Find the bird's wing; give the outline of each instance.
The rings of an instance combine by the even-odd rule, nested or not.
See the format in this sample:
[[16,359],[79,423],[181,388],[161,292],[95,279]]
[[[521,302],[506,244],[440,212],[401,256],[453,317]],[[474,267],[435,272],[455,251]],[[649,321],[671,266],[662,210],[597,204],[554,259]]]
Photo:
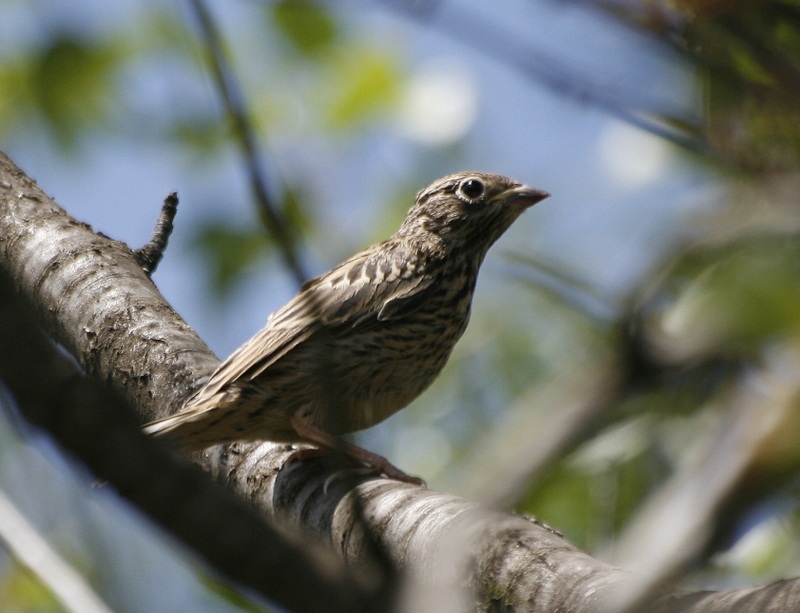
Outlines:
[[299,344],[310,337],[314,330],[310,327],[282,328],[274,328],[267,326],[229,356],[210,377],[204,386],[185,403],[184,410],[190,409],[194,406],[203,405],[222,391],[225,387],[238,380],[250,380]]
[[434,286],[434,277],[429,270],[430,266],[425,266],[397,248],[387,243],[382,243],[356,255],[327,273],[305,283],[300,292],[294,299],[270,318],[267,329],[274,328],[296,327],[299,321],[305,326],[323,328],[335,335],[339,332],[348,332],[365,325],[402,317],[414,311],[423,303],[429,289]]
[[364,330],[374,325],[403,317],[411,313],[421,306],[434,283],[434,277],[416,262],[410,268],[410,258],[396,250],[382,249],[373,252],[359,262],[351,261],[331,272],[334,273],[341,269],[346,272],[345,276],[331,275],[331,279],[324,279],[318,291],[327,299],[321,310],[323,324],[334,335],[351,333],[356,330]]
[[188,404],[195,404],[215,394],[233,381],[254,379],[301,343],[322,332],[335,336],[407,315],[417,309],[424,301],[427,290],[433,286],[433,277],[418,270],[409,275],[406,261],[378,245],[359,254],[325,274],[305,283],[296,297],[270,317],[266,327],[232,354],[212,375],[206,385]]

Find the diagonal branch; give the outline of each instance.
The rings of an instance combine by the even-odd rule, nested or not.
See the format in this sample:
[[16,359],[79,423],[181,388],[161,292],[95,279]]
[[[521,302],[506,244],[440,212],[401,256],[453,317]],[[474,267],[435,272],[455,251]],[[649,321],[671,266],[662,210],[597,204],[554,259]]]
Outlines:
[[213,78],[233,127],[236,141],[241,151],[252,193],[266,228],[278,246],[287,267],[299,285],[309,277],[300,260],[296,242],[289,224],[270,196],[257,145],[254,130],[250,121],[242,93],[239,89],[233,71],[226,61],[220,36],[212,16],[203,0],[191,0],[189,4],[199,24],[202,36],[208,52],[208,58]]
[[[515,514],[493,510],[457,497],[383,479],[355,482],[337,481],[327,494],[322,493],[325,482],[339,467],[319,459],[285,464],[292,451],[281,445],[262,443],[208,449],[197,460],[205,469],[277,523],[301,527],[325,541],[366,579],[378,581],[369,571],[369,539],[350,499],[358,496],[367,527],[401,569],[407,572],[411,586],[470,585],[470,603],[483,610],[595,612],[629,581],[632,573],[609,565],[575,548],[554,532]],[[4,156],[0,154],[0,267],[12,275],[16,289],[33,305],[31,311],[41,325],[75,356],[91,377],[107,383],[147,419],[172,413],[219,362],[161,297],[125,246],[94,233],[86,226],[73,220]],[[667,588],[648,611],[722,611],[722,603],[739,611],[758,611],[767,602],[796,603],[800,597],[800,579],[760,588],[716,593],[677,593]],[[168,492],[179,501],[189,495],[176,481]]]
[[112,613],[112,611],[73,566],[51,547],[2,490],[0,490],[0,539],[16,560],[37,577],[48,588],[63,607],[71,613]]
[[523,40],[461,5],[448,6],[445,2],[420,3],[409,0],[382,0],[382,4],[407,17],[435,29],[453,39],[462,42],[511,67],[524,77],[542,85],[555,94],[595,106],[611,116],[668,141],[689,151],[708,156],[714,156],[714,150],[703,137],[699,126],[682,117],[635,108],[628,99],[615,88],[602,83],[598,78],[580,72],[573,66]]
[[113,485],[122,495],[164,529],[190,547],[221,574],[294,611],[374,611],[384,599],[379,582],[372,582],[370,589],[328,553],[310,545],[300,546],[264,522],[262,517],[240,499],[214,485],[196,466],[175,460],[163,445],[139,432],[138,421],[119,396],[97,382],[83,377],[74,364],[40,332],[4,267],[0,265],[0,377],[27,419],[50,433],[62,448],[80,458],[95,475]]

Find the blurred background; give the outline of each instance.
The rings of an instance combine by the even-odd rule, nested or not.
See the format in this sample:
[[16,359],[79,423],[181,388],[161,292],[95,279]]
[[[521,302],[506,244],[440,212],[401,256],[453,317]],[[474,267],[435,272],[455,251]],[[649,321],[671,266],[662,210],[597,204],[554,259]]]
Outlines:
[[[314,276],[397,230],[417,190],[446,173],[470,169],[498,172],[549,191],[553,196],[525,214],[490,252],[479,279],[471,324],[441,378],[409,408],[355,439],[436,488],[534,515],[592,554],[624,564],[651,559],[655,575],[677,576],[684,587],[712,589],[761,583],[800,572],[797,492],[800,278],[798,189],[800,162],[800,11],[792,0],[524,0],[354,1],[62,2],[7,0],[0,4],[0,148],[74,217],[135,248],[147,242],[165,194],[178,190],[181,203],[169,249],[154,278],[163,295],[222,359],[263,326],[269,314],[294,296],[300,278]],[[266,607],[219,585],[168,542],[48,442],[6,411],[0,421],[0,491],[39,533],[117,611],[242,611]],[[0,557],[0,610],[62,611],[47,585],[6,550]],[[250,166],[258,169],[266,198],[255,197]],[[666,532],[678,540],[661,548],[651,538]]]

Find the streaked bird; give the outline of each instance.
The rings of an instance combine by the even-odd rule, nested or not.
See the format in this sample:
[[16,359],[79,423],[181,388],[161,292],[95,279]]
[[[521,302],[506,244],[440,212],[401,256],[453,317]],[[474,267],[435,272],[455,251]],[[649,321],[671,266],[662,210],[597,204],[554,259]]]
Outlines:
[[441,178],[419,192],[400,229],[390,239],[370,247],[326,273],[304,283],[296,297],[269,317],[266,327],[232,354],[177,414],[148,424],[144,431],[174,440],[184,450],[191,451],[222,443],[249,440],[315,444],[318,448],[342,450],[370,471],[417,483],[379,455],[340,440],[337,435],[357,431],[381,422],[410,403],[436,379],[466,327],[479,268],[489,248],[527,208],[548,197],[548,193],[502,176],[477,172],[463,172]]

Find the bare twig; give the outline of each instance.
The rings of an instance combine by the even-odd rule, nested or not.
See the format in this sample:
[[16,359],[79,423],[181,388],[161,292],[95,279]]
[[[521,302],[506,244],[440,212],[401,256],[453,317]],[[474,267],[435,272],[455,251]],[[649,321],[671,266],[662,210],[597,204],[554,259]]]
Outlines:
[[699,134],[699,128],[690,125],[683,119],[636,109],[622,99],[618,90],[603,85],[588,75],[580,74],[571,66],[551,55],[536,48],[528,42],[523,43],[511,33],[498,27],[459,4],[457,9],[445,12],[447,7],[443,3],[435,2],[425,10],[421,10],[421,3],[408,0],[383,0],[383,4],[419,22],[423,23],[492,57],[515,69],[526,77],[542,84],[555,93],[597,106],[614,117],[669,141],[690,151],[707,155],[713,154],[713,150]]
[[191,0],[189,4],[199,24],[202,36],[208,52],[208,58],[215,84],[220,94],[227,113],[232,123],[236,140],[242,154],[253,196],[259,208],[260,216],[268,231],[277,244],[287,267],[299,285],[309,277],[301,263],[295,238],[287,221],[271,198],[261,163],[253,127],[250,121],[242,93],[238,87],[234,72],[225,59],[221,37],[213,18],[203,0]]
[[154,273],[163,256],[167,246],[169,238],[173,230],[173,222],[176,215],[179,201],[176,192],[171,192],[165,199],[151,239],[146,245],[134,251],[135,257],[149,277]]

